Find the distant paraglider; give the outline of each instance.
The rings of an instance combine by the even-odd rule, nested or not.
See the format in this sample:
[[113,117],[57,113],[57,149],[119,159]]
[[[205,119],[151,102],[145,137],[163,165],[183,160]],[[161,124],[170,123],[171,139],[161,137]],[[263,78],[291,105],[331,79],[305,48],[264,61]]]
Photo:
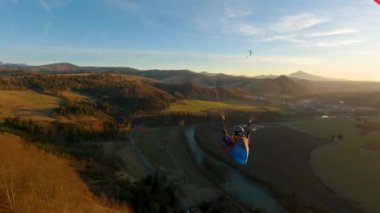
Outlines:
[[[245,58],[247,58],[251,57],[253,52],[251,51],[253,50],[249,50],[249,55]],[[380,1],[380,0],[379,0],[379,1]]]

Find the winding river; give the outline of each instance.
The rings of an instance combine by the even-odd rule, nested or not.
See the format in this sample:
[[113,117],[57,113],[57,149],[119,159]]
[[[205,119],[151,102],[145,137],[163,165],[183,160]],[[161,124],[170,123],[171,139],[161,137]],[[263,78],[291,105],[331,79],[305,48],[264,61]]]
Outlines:
[[[269,192],[266,188],[261,185],[231,166],[218,160],[219,162],[224,164],[228,169],[228,177],[224,182],[218,183],[224,190],[233,196],[237,198],[241,202],[248,206],[252,206],[265,212],[286,212],[286,210],[281,206],[276,198],[272,195]],[[204,158],[206,154],[196,141],[194,137],[195,131],[195,126],[187,126],[185,130],[185,134],[190,148],[193,155],[198,166],[202,165]]]

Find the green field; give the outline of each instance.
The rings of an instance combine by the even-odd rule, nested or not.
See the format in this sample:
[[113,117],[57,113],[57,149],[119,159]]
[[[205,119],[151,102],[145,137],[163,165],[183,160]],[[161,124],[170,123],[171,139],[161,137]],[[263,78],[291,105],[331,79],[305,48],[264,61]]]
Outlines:
[[184,100],[175,103],[170,106],[166,111],[167,112],[184,112],[197,113],[201,112],[218,111],[226,110],[247,111],[272,111],[276,110],[275,108],[249,105],[244,105],[228,103],[217,102],[213,101],[193,100]]
[[39,119],[45,118],[51,113],[53,109],[58,107],[61,101],[59,98],[52,96],[46,95],[32,91],[8,91],[0,90],[0,119],[2,118],[16,116],[20,116],[39,117]]
[[[376,149],[371,150],[367,147],[373,147],[374,143],[380,143],[380,132],[373,132],[373,133],[363,136],[354,137],[342,143],[332,144],[328,146],[322,147],[312,152],[311,157],[311,162],[314,170],[327,185],[344,196],[359,202],[362,207],[368,212],[380,212],[380,204],[379,200],[380,196],[380,151]],[[372,144],[371,146],[367,144]]]
[[361,130],[355,126],[356,121],[352,120],[344,119],[315,119],[313,120],[294,121],[285,123],[282,125],[290,127],[317,137],[321,137],[326,139],[330,139],[333,134],[337,135],[338,134],[342,134],[346,138],[359,135]]

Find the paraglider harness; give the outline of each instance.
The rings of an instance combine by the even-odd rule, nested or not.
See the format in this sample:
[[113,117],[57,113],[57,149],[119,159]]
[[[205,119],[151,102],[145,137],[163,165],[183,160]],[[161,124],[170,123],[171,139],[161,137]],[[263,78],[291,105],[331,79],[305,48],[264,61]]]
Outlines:
[[[235,131],[234,136],[230,136],[227,132],[226,128],[225,127],[225,119],[223,115],[222,117],[223,129],[223,136],[224,148],[226,152],[229,152],[229,154],[232,160],[237,163],[241,165],[246,165],[248,160],[249,148],[250,127],[253,122],[250,119],[246,126],[247,130],[244,134],[243,130],[244,131],[242,127],[236,127],[234,133]],[[236,139],[235,138],[236,136],[240,138]]]

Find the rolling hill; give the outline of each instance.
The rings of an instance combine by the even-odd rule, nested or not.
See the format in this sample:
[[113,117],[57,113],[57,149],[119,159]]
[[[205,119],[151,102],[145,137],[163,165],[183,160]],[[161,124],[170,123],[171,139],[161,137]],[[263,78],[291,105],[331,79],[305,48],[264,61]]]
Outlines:
[[30,67],[30,70],[33,71],[45,71],[62,72],[76,72],[80,71],[80,67],[73,64],[67,63],[54,63],[56,64],[51,64],[39,66]]

